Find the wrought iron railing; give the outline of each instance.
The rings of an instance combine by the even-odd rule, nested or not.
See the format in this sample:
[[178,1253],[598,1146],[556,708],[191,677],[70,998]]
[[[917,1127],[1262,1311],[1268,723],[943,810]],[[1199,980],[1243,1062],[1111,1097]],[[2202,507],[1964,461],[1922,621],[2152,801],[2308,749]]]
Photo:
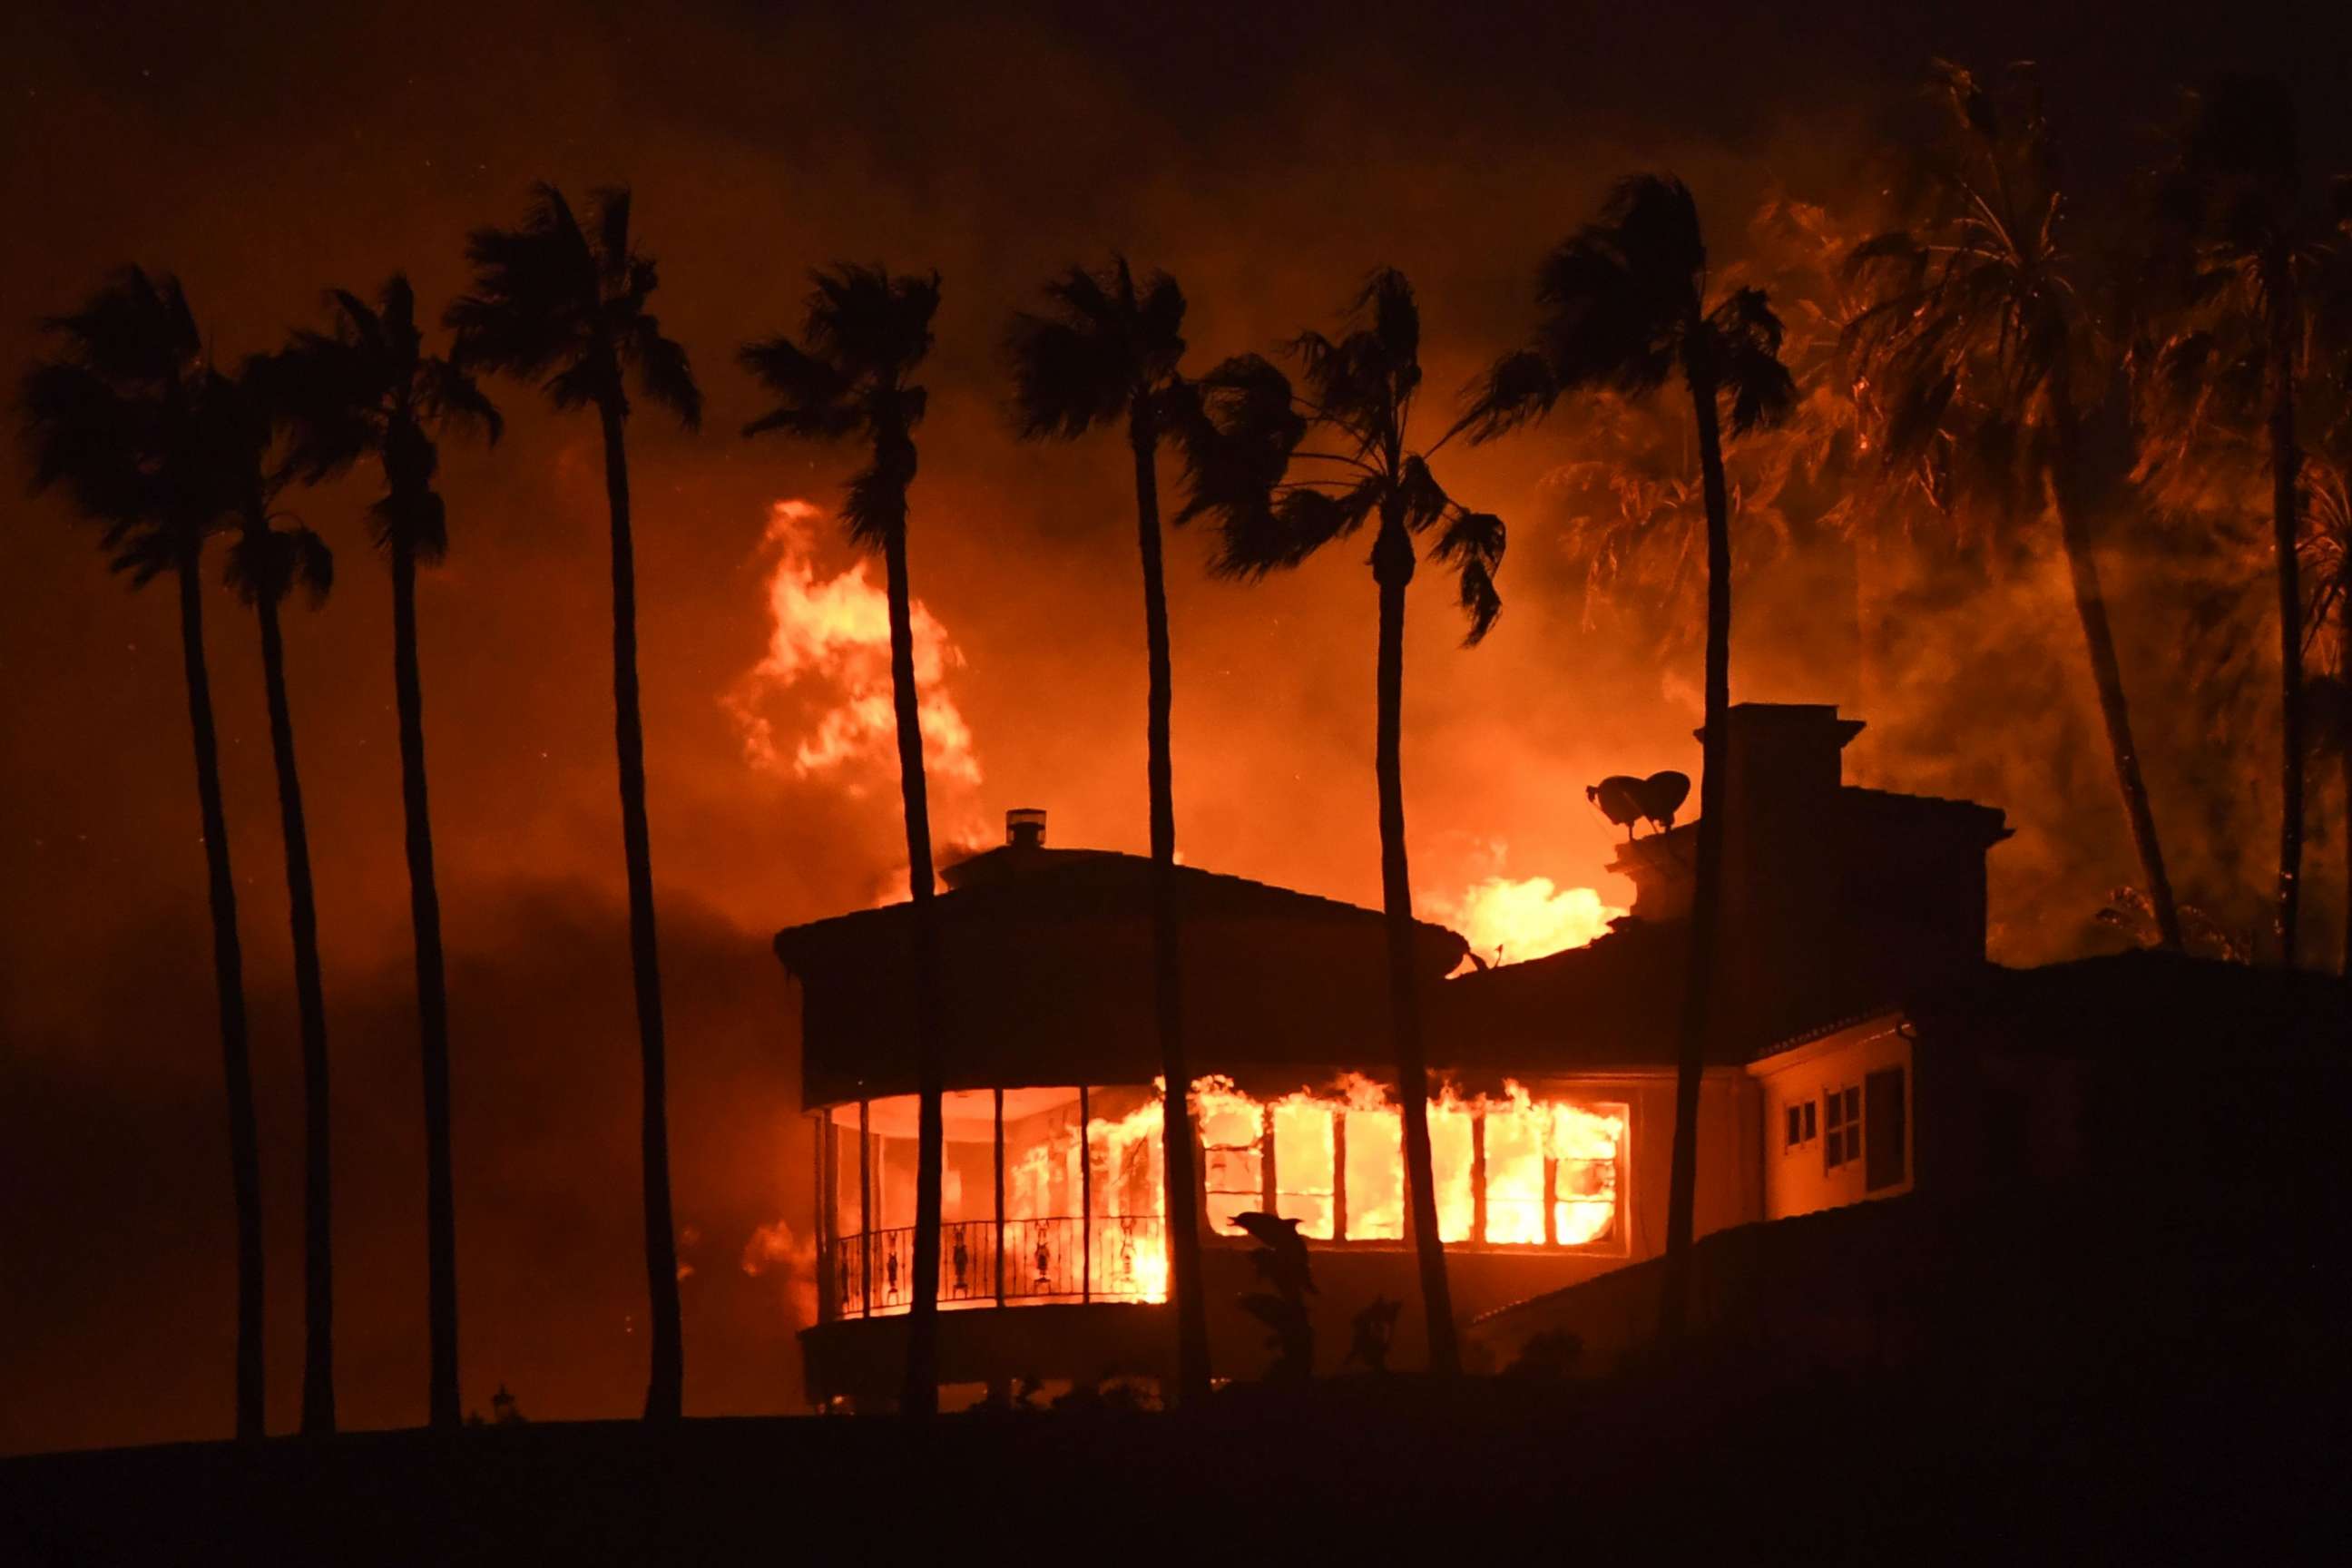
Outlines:
[[[1089,1223],[1076,1216],[957,1223],[942,1226],[938,1299],[944,1306],[1060,1300],[1160,1300],[1166,1297],[1164,1223],[1160,1216],[1097,1215]],[[831,1249],[833,1315],[846,1318],[906,1310],[913,1301],[914,1226],[837,1237]],[[1091,1268],[1085,1259],[1091,1240]]]

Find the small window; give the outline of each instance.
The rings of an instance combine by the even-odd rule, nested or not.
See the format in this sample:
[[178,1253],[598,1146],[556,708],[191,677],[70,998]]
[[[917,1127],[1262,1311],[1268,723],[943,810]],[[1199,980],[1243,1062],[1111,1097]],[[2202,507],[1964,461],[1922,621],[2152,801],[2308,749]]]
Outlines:
[[1792,1103],[1785,1109],[1785,1148],[1794,1150],[1812,1142],[1817,1134],[1817,1102],[1811,1099],[1800,1103]]
[[1824,1144],[1825,1168],[1833,1170],[1861,1159],[1864,1147],[1861,1090],[1857,1086],[1828,1090],[1823,1099]]

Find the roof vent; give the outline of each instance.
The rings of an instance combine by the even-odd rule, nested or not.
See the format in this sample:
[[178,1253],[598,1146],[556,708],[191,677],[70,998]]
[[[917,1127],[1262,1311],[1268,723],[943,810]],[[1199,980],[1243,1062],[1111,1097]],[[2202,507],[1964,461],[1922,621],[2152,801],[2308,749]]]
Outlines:
[[1015,808],[1006,811],[1006,846],[1018,849],[1042,848],[1045,842],[1046,812],[1040,808]]

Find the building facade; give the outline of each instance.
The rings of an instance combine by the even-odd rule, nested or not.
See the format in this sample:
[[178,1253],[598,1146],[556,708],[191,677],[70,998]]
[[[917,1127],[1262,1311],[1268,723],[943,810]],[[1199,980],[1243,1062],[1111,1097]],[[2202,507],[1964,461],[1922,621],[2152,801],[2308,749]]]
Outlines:
[[[942,1383],[971,1389],[1168,1374],[1171,1354],[1160,1099],[1151,987],[1149,861],[1131,856],[1047,847],[1038,814],[1015,814],[1004,846],[950,868],[935,910],[941,963],[946,1079],[940,1354]],[[1860,726],[1824,708],[1744,705],[1731,711],[1724,988],[1699,1099],[1698,1232],[1907,1192],[1913,1180],[1914,1068],[1895,999],[1983,964],[1985,851],[2007,834],[1997,810],[1843,786],[1837,754]],[[1640,889],[1634,910],[1600,942],[1546,959],[1477,970],[1455,933],[1424,923],[1415,938],[1433,1094],[1429,1108],[1438,1215],[1457,1316],[1468,1322],[1652,1258],[1663,1249],[1694,826],[1629,840],[1617,863]],[[1255,1209],[1297,1220],[1313,1255],[1318,1341],[1335,1362],[1354,1313],[1381,1299],[1400,1303],[1395,1363],[1412,1365],[1423,1344],[1389,1042],[1385,943],[1380,912],[1182,867],[1177,874],[1206,1297],[1217,1373],[1247,1378],[1271,1359],[1261,1327],[1235,1304],[1255,1284],[1236,1215]],[[806,1112],[817,1122],[818,1322],[802,1334],[807,1390],[815,1402],[874,1407],[898,1393],[912,1284],[916,1105],[911,907],[899,904],[792,928],[775,941],[793,985]]]

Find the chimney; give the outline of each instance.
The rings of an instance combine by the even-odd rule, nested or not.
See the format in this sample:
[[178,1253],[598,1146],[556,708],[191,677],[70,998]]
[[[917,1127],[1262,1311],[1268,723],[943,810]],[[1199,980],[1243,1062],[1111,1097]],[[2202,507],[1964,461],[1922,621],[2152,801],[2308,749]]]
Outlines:
[[1045,843],[1046,812],[1041,808],[1013,808],[1006,811],[1006,846],[1016,850],[1042,848]]
[[[1759,862],[1759,840],[1768,847],[1764,858],[1778,859],[1772,848],[1819,844],[1842,782],[1842,751],[1864,727],[1862,721],[1839,718],[1835,705],[1738,703],[1727,711],[1725,802],[1727,911],[1748,900],[1734,889],[1753,875],[1785,876],[1785,868]],[[1695,869],[1696,800],[1689,818],[1669,835],[1650,834],[1620,845],[1611,869],[1630,878],[1637,887],[1634,914],[1649,920],[1677,920],[1689,914]]]

